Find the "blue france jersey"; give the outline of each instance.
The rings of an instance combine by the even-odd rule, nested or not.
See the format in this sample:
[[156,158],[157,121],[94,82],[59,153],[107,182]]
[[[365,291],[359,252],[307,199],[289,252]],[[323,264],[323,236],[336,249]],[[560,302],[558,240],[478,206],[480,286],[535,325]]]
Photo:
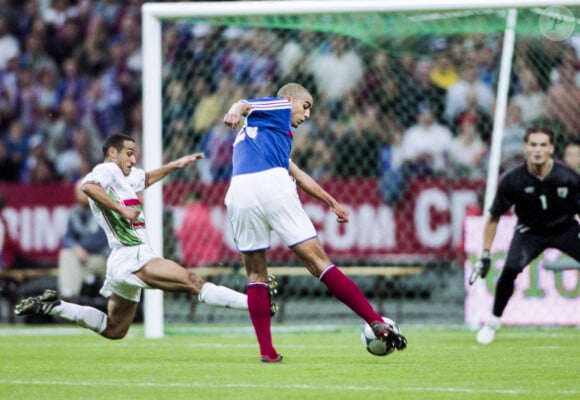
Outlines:
[[273,97],[267,97],[258,99],[247,100],[252,107],[246,118],[244,125],[237,134],[234,144],[233,155],[233,176],[238,175],[252,173],[279,167],[289,169],[289,161],[293,137],[291,129],[291,104],[285,99]]

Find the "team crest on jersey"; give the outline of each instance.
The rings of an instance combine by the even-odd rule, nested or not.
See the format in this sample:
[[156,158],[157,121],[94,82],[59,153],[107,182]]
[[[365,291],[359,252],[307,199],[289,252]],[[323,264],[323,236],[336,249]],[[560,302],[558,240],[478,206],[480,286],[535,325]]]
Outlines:
[[558,187],[557,189],[557,193],[560,198],[566,198],[568,194],[568,187]]
[[255,139],[258,133],[258,127],[252,127],[248,126],[244,128],[247,136],[252,139]]
[[534,187],[532,186],[528,186],[524,188],[524,192],[528,194],[534,193]]

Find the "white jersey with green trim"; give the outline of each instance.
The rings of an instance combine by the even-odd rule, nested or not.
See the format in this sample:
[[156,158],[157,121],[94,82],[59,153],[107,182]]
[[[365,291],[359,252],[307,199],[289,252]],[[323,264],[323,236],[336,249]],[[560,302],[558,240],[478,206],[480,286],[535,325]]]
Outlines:
[[112,249],[127,246],[131,246],[143,244],[148,244],[143,207],[136,193],[145,190],[147,177],[144,170],[133,167],[129,176],[125,176],[120,168],[113,162],[100,163],[83,179],[82,184],[91,183],[100,185],[111,198],[124,205],[137,208],[141,213],[136,221],[132,222],[124,218],[117,212],[102,206],[89,198],[91,209],[96,219],[107,235],[109,245]]

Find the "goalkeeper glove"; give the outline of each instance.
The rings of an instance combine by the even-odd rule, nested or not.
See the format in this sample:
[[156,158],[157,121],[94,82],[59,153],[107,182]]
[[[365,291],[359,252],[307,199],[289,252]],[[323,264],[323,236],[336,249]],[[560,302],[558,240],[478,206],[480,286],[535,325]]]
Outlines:
[[477,263],[475,264],[474,269],[470,277],[469,283],[471,285],[476,281],[478,277],[485,278],[489,272],[491,265],[491,258],[489,250],[484,250],[481,257]]

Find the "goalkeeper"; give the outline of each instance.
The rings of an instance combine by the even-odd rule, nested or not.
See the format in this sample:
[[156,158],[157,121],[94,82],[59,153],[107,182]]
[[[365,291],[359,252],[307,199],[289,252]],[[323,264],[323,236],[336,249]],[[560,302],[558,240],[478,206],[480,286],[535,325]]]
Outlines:
[[580,213],[580,176],[566,165],[551,158],[554,151],[554,133],[550,128],[539,126],[531,126],[526,131],[524,138],[524,149],[527,158],[526,162],[508,171],[501,179],[484,228],[483,239],[483,253],[470,279],[470,285],[480,276],[485,279],[491,265],[490,249],[495,236],[500,216],[514,205],[517,223],[507,254],[503,270],[497,282],[493,307],[492,316],[477,334],[477,343],[488,344],[492,342],[497,331],[501,326],[501,317],[514,289],[514,281],[521,271],[547,248],[557,248],[580,262],[580,226],[576,218]]

